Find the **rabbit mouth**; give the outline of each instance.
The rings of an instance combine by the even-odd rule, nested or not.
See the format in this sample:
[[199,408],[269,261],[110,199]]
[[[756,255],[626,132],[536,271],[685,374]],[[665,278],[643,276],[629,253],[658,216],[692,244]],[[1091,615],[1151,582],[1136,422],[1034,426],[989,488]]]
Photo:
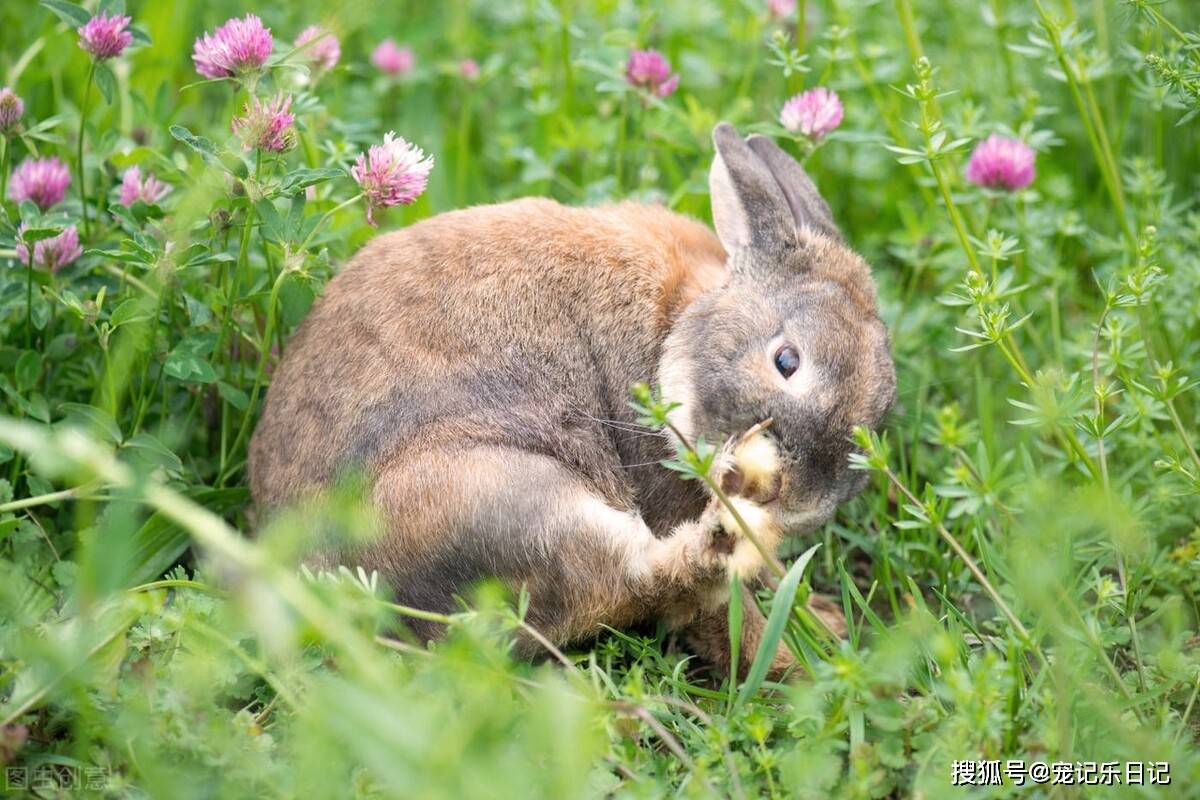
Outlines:
[[832,518],[837,508],[836,499],[827,497],[808,507],[788,509],[780,507],[778,518],[780,526],[785,534],[794,536],[809,533],[818,529]]

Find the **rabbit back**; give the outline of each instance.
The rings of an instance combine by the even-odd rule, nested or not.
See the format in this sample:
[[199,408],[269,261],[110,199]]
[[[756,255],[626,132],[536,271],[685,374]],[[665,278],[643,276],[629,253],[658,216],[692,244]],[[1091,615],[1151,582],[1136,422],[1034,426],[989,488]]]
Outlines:
[[661,458],[660,444],[631,433],[632,418],[625,402],[630,383],[654,378],[664,340],[676,315],[697,295],[724,280],[725,253],[716,237],[702,224],[659,207],[629,203],[598,208],[569,208],[541,198],[448,212],[372,241],[333,279],[293,337],[273,380],[250,450],[250,486],[258,507],[268,509],[291,503],[332,482],[343,468],[361,468],[370,476],[391,460],[424,450],[492,443],[552,456],[580,474],[614,505],[633,508],[638,502],[637,468],[621,467]]

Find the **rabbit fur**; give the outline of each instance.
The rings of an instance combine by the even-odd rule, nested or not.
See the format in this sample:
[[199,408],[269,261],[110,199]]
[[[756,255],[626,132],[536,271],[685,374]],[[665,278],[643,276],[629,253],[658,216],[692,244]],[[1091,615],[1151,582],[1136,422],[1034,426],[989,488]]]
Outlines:
[[[371,541],[313,555],[313,563],[357,565],[378,570],[403,604],[445,612],[476,582],[489,578],[529,592],[528,622],[558,645],[594,636],[603,625],[618,627],[658,619],[682,630],[697,654],[728,668],[727,602],[730,572],[752,579],[764,570],[761,557],[699,481],[684,481],[659,463],[682,445],[676,436],[643,429],[628,402],[630,385],[642,381],[661,386],[675,428],[687,440],[730,441],[767,417],[773,423],[741,448],[726,447],[718,468],[742,515],[768,547],[821,525],[864,484],[848,462],[854,425],[878,426],[895,398],[895,374],[868,266],[844,242],[824,201],[800,165],[766,137],[742,137],[725,122],[714,130],[715,153],[710,178],[715,235],[703,224],[658,206],[630,203],[574,209],[546,199],[526,199],[444,213],[372,241],[333,279],[293,337],[274,376],[250,450],[249,477],[256,506],[265,513],[307,501],[351,469],[363,473],[384,531]],[[753,656],[765,621],[752,601],[745,604],[741,670]],[[772,670],[787,670],[791,657],[781,648]],[[418,635],[437,637],[436,624],[417,622]]]

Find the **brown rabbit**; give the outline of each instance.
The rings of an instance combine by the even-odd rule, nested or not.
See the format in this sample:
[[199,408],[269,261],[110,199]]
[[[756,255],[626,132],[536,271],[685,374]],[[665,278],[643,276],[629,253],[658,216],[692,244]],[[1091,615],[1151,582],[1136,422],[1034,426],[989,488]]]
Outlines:
[[[865,483],[847,464],[854,425],[877,426],[894,399],[894,370],[868,267],[841,239],[826,205],[799,164],[765,137],[742,138],[726,123],[717,126],[710,183],[716,232],[663,208],[631,203],[579,210],[538,198],[449,212],[373,241],[335,278],[293,338],[272,384],[250,451],[250,481],[255,501],[265,511],[303,500],[350,466],[366,473],[387,528],[383,536],[350,552],[325,554],[324,561],[377,569],[403,603],[431,610],[453,609],[455,596],[486,577],[530,591],[529,622],[559,644],[595,635],[600,628],[662,618],[688,631],[698,653],[720,666],[728,665],[727,574],[757,575],[764,565],[697,481],[686,482],[659,465],[677,443],[640,427],[627,403],[631,383],[660,383],[667,399],[681,404],[671,416],[683,436],[732,441],[766,417],[774,420],[734,473],[741,512],[769,545],[822,524]],[[751,602],[746,607],[742,670],[755,652],[764,620]],[[781,649],[776,670],[790,663]]]

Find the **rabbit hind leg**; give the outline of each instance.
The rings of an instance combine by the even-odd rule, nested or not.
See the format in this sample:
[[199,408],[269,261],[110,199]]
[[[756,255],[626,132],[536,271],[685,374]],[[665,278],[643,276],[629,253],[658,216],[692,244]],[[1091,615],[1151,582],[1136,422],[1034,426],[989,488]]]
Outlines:
[[386,467],[375,482],[375,500],[386,518],[386,534],[357,556],[363,566],[379,569],[395,590],[398,602],[438,611],[454,609],[457,596],[482,579],[496,579],[515,591],[524,587],[531,597],[527,621],[557,645],[596,635],[603,625],[618,627],[645,620],[686,613],[721,602],[731,551],[714,510],[679,526],[666,537],[656,538],[639,515],[607,500],[572,469],[550,457],[510,447],[478,446],[458,451],[429,451]]

